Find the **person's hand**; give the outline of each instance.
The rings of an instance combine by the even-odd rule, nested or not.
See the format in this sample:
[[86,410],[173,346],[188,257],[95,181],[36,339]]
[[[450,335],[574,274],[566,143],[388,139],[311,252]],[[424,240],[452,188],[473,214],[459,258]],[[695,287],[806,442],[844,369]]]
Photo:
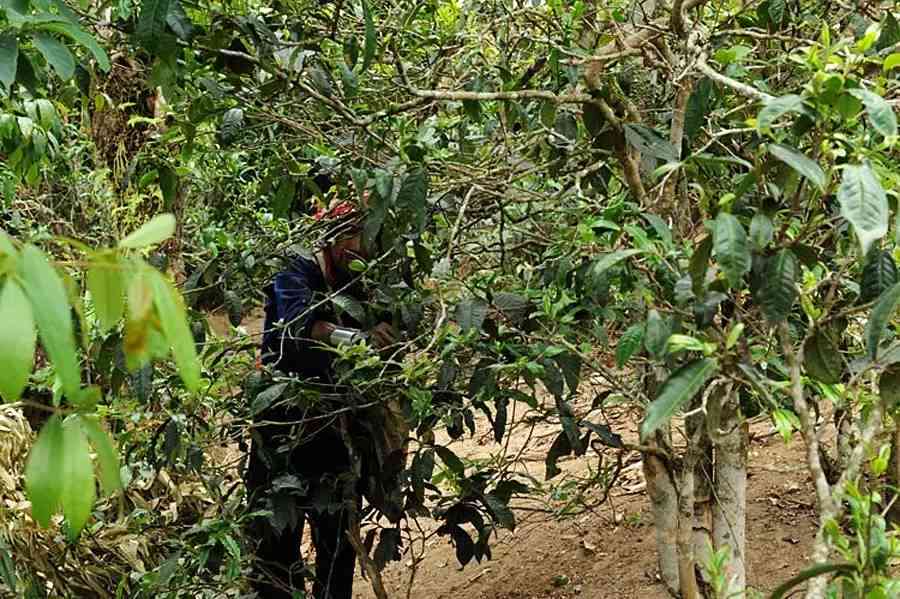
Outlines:
[[382,349],[397,342],[398,338],[398,334],[392,325],[386,322],[381,322],[374,327],[369,331],[371,340],[376,349]]

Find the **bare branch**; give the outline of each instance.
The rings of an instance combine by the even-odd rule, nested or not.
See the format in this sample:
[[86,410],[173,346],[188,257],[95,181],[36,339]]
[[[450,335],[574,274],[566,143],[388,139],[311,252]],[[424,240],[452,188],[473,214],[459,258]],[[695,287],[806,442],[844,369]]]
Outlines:
[[710,67],[706,62],[706,57],[701,55],[696,64],[698,70],[711,79],[733,89],[742,95],[758,101],[765,102],[772,100],[774,97],[753,87],[728,77],[719,73]]

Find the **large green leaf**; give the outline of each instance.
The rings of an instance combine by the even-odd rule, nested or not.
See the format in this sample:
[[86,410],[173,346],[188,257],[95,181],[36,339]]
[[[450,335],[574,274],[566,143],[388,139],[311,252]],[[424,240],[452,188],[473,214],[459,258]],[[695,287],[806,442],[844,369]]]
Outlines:
[[644,323],[635,323],[627,329],[623,333],[619,339],[616,348],[616,361],[619,369],[640,349],[643,342],[644,334]]
[[70,50],[55,38],[46,33],[41,32],[34,34],[33,39],[34,44],[62,80],[67,81],[73,77],[75,69],[75,60]]
[[157,216],[136,230],[120,241],[119,247],[135,249],[157,244],[167,239],[174,233],[176,225],[176,220],[173,214],[165,213]]
[[602,255],[592,266],[592,276],[597,277],[613,266],[629,257],[642,253],[643,250],[633,249],[627,250],[619,250]]
[[288,175],[281,178],[272,200],[271,204],[272,214],[277,218],[287,218],[293,205],[296,194],[296,182],[294,177]]
[[888,11],[882,24],[880,34],[874,46],[877,51],[881,51],[891,47],[900,42],[900,25],[892,13]]
[[111,493],[121,488],[122,484],[120,472],[120,462],[114,441],[95,418],[82,416],[81,421],[83,429],[95,451],[99,468],[100,480],[105,493]]
[[668,321],[662,317],[657,310],[653,309],[648,312],[645,329],[644,342],[645,347],[650,355],[655,358],[661,358],[666,352],[666,347],[668,339],[671,333],[671,328]]
[[781,144],[772,144],[767,147],[770,153],[816,185],[820,190],[824,188],[826,184],[825,173],[818,164],[795,149]]
[[96,60],[99,67],[104,71],[109,71],[110,67],[110,63],[107,53],[99,44],[94,37],[77,26],[71,23],[65,22],[53,22],[42,25],[42,29],[53,32],[65,35],[90,51]]
[[864,303],[874,300],[886,290],[898,282],[897,267],[891,252],[874,248],[867,254],[860,289],[860,301]]
[[194,24],[184,11],[182,4],[179,0],[171,0],[169,10],[166,19],[166,23],[180,40],[186,41],[190,41],[195,32]]
[[676,149],[664,136],[655,130],[643,125],[629,123],[625,125],[625,136],[628,143],[636,148],[642,153],[667,162],[675,162],[678,158],[678,153]]
[[757,118],[757,126],[760,132],[770,128],[778,118],[790,112],[801,112],[803,109],[803,98],[798,95],[787,95],[769,100],[760,111]]
[[774,323],[784,320],[790,312],[797,295],[797,282],[800,271],[799,263],[793,252],[789,249],[783,249],[769,260],[767,266],[767,277],[763,288],[762,307],[767,318]]
[[771,219],[767,215],[762,212],[757,212],[751,221],[749,235],[756,249],[761,250],[765,249],[772,240],[774,236],[774,226]]
[[165,33],[166,20],[170,11],[171,0],[142,0],[140,13],[137,23],[135,33],[137,38],[143,47],[153,54],[158,54],[167,37]]
[[706,284],[706,276],[708,269],[709,261],[713,246],[713,240],[711,236],[706,236],[696,245],[689,262],[689,270],[691,282],[691,288],[695,296],[699,297],[703,296]]
[[10,89],[15,80],[18,62],[18,44],[17,39],[14,34],[5,33],[0,36],[0,81],[6,90]]
[[69,302],[62,280],[41,251],[32,245],[25,245],[22,251],[20,265],[20,274],[24,284],[24,289],[30,300],[42,345],[49,356],[61,381],[65,392],[71,399],[78,396],[81,384],[80,372]]
[[641,439],[645,440],[661,427],[668,423],[675,413],[691,400],[718,370],[718,362],[711,358],[702,358],[683,366],[671,375],[662,386],[657,397],[648,407],[646,416],[641,425]]
[[747,236],[743,226],[734,215],[721,211],[715,221],[714,238],[714,245],[717,259],[731,287],[739,287],[742,277],[751,269],[752,259],[747,240]]
[[839,382],[843,371],[843,361],[836,342],[835,336],[831,331],[819,329],[813,336],[808,339],[804,345],[804,367],[808,375],[822,383],[835,384]]
[[42,428],[30,452],[25,468],[25,487],[27,496],[32,506],[32,518],[41,526],[47,526],[59,505],[64,483],[61,477],[60,469],[63,458],[63,428],[59,416],[54,413]]
[[58,475],[61,479],[61,489],[60,500],[68,528],[69,539],[76,539],[90,516],[96,495],[93,467],[90,455],[90,449],[81,426],[80,418],[72,417],[63,422],[61,440],[62,458],[58,466]]
[[155,270],[148,269],[147,274],[153,293],[153,298],[160,320],[160,324],[168,342],[171,346],[175,361],[184,384],[190,391],[196,391],[200,384],[200,365],[197,357],[195,344],[190,329],[185,308],[182,299],[170,282],[159,272]]
[[698,81],[694,89],[689,98],[685,113],[685,118],[684,133],[687,139],[693,139],[704,123],[712,105],[712,97],[714,89],[712,81],[705,77]]
[[859,240],[863,255],[867,254],[872,243],[886,234],[888,229],[888,205],[885,193],[875,173],[866,165],[846,165],[844,169],[843,178],[837,194],[842,216],[850,222]]
[[867,352],[870,359],[875,360],[877,356],[878,347],[885,328],[896,310],[898,302],[900,302],[900,282],[881,294],[874,306],[870,314],[865,330],[865,336],[867,348]]
[[86,276],[88,286],[94,306],[95,312],[101,331],[109,330],[117,324],[122,317],[124,310],[124,303],[125,283],[122,270],[118,263],[110,260],[101,260],[91,265]]
[[365,40],[363,54],[363,61],[361,71],[364,72],[367,70],[375,56],[376,50],[376,33],[373,15],[370,4],[366,0],[362,0],[362,5],[365,23]]
[[861,89],[854,89],[849,92],[856,98],[863,102],[872,125],[879,133],[886,137],[897,135],[897,120],[892,106],[879,95],[867,90]]
[[227,146],[236,140],[240,135],[243,129],[244,121],[244,111],[240,108],[231,108],[225,112],[222,118],[218,134],[218,139],[222,144]]
[[0,378],[0,395],[4,401],[11,402],[18,400],[27,383],[33,364],[36,341],[36,334],[31,305],[23,290],[15,280],[8,279],[0,294],[0,362],[3,366],[3,374]]
[[421,231],[425,225],[427,202],[428,176],[424,168],[416,168],[405,177],[396,197],[396,206],[413,217],[412,221],[415,225],[417,231]]

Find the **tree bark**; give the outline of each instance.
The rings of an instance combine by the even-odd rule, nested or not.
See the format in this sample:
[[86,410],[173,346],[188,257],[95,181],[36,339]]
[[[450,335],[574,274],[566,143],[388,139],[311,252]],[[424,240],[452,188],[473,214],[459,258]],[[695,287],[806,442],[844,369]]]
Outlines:
[[749,427],[747,422],[741,422],[736,394],[725,398],[720,425],[721,434],[716,435],[715,483],[717,500],[713,507],[713,538],[716,549],[729,548],[731,558],[726,567],[727,585],[726,596],[741,596],[746,588],[746,506],[747,470],[749,439]]
[[[662,459],[656,455],[643,454],[643,469],[653,515],[659,568],[662,581],[671,595],[677,596],[680,588],[677,546],[678,511],[678,495],[671,475]],[[647,443],[652,446],[659,446],[655,440],[651,440]]]

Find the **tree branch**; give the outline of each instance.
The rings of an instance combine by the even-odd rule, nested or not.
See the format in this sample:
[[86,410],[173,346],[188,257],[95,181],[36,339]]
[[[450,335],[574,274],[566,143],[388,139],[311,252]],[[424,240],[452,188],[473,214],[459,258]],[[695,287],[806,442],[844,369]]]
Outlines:
[[698,70],[711,79],[726,86],[731,88],[744,96],[758,101],[765,102],[772,100],[774,97],[753,87],[728,77],[719,73],[710,67],[706,62],[706,57],[702,54],[696,64]]

